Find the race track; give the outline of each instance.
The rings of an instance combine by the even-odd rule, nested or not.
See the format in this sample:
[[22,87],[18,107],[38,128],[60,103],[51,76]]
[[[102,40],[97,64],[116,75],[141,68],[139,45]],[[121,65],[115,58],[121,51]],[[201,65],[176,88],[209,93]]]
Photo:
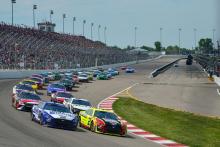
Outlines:
[[[19,80],[1,80],[0,83],[0,125],[0,146],[7,147],[7,146],[14,147],[49,147],[47,146],[56,147],[75,147],[100,147],[129,147],[156,147],[161,145],[153,143],[129,134],[127,137],[119,137],[99,134],[93,133],[87,130],[79,128],[75,131],[70,131],[58,129],[43,127],[38,124],[34,122],[30,121],[30,113],[18,111],[11,107],[11,98],[12,88]],[[75,92],[72,93],[77,97],[89,99],[95,107],[101,100],[107,97],[126,88],[135,83],[146,82],[153,79],[148,79],[148,75],[149,75],[151,71],[158,67],[168,63],[176,59],[177,58],[171,57],[165,57],[158,60],[150,62],[139,64],[134,66],[137,71],[135,74],[122,74],[114,79],[107,81],[96,81],[89,83],[79,85],[79,88],[75,88]],[[44,94],[44,99],[47,99],[45,95]]]
[[138,85],[134,87],[129,91],[135,96],[144,101],[148,103],[159,105],[159,106],[171,108],[184,111],[192,112],[198,114],[210,116],[215,116],[220,117],[220,97],[217,92],[218,87],[215,83],[210,81],[206,73],[202,71],[201,67],[195,63],[192,66],[188,66],[185,64],[185,60],[181,60],[178,67],[171,67],[169,70],[155,78],[146,80]]

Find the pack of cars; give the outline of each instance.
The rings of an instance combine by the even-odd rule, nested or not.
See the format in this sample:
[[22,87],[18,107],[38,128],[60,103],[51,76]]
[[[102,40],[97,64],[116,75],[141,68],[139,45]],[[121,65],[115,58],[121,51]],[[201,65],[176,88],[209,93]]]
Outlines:
[[[95,78],[99,80],[109,80],[114,76],[119,75],[119,71],[113,68],[109,68],[108,70],[100,69],[95,69],[87,71],[83,70],[74,70],[66,72],[63,71],[59,72],[51,72],[39,74],[34,74],[28,78],[23,80],[13,87],[12,102],[12,106],[19,110],[31,111],[31,120],[39,123],[40,125],[65,129],[76,130],[79,123],[81,127],[87,128],[94,132],[125,136],[127,132],[126,124],[125,124],[118,119],[117,115],[111,112],[99,109],[93,108],[89,100],[81,98],[77,98],[73,96],[70,92],[75,85],[81,82],[89,82]],[[47,101],[42,100],[38,94],[38,90],[43,90],[45,85],[46,89],[47,95],[51,98]]]

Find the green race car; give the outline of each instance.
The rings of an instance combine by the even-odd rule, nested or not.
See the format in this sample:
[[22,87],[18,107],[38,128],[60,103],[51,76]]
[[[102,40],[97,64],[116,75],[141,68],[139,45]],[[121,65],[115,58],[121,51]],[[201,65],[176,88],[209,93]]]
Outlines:
[[97,78],[99,80],[108,80],[109,79],[106,73],[103,72],[99,74],[98,73]]

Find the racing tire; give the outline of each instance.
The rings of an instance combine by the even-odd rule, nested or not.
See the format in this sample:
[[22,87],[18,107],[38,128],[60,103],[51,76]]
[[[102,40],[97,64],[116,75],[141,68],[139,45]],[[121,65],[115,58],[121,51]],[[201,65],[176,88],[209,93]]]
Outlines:
[[30,113],[31,117],[31,121],[34,121],[34,116],[32,112]]
[[70,129],[73,131],[76,131],[77,130],[77,126]]
[[93,122],[91,122],[90,129],[93,133],[94,132],[96,131],[96,127],[95,127]]
[[42,115],[40,117],[39,123],[42,127],[44,125]]
[[80,116],[79,118],[79,122],[77,123],[79,123],[79,127],[82,127],[81,120]]

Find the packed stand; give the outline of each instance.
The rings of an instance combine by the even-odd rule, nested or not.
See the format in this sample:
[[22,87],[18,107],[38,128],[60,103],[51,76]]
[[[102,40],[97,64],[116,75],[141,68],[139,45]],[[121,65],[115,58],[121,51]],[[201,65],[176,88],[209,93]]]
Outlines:
[[145,54],[132,54],[120,49],[113,49],[98,41],[93,41],[86,38],[82,36],[76,36],[65,34],[61,34],[53,32],[46,32],[42,31],[22,25],[23,26],[13,26],[2,22],[0,25],[0,53],[1,57],[0,62],[0,68],[3,69],[52,69],[59,68],[63,69],[70,68],[75,68],[78,64],[81,67],[88,67],[95,66],[97,60],[98,65],[102,65],[132,61],[145,59],[149,56]]

